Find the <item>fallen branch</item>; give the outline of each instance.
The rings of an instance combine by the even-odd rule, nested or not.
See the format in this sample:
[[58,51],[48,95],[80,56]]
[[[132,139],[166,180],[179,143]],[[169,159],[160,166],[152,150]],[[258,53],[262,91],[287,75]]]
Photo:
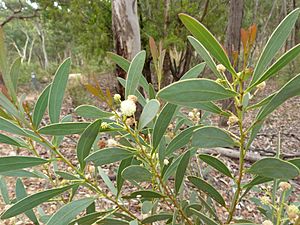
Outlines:
[[[206,149],[198,150],[202,153],[209,154],[220,154],[227,157],[234,159],[239,159],[240,154],[238,150],[226,148],[222,148],[220,147],[218,148]],[[245,157],[245,160],[251,162],[255,162],[267,156],[259,154],[251,151],[248,151]],[[300,153],[290,154],[282,153],[280,156],[280,158],[285,159],[290,159],[298,157],[300,157]],[[275,156],[275,151],[274,154]]]

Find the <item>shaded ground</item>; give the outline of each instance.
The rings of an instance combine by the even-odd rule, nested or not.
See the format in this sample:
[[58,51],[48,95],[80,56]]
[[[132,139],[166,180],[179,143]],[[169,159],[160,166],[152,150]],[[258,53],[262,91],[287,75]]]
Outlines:
[[[279,131],[281,134],[281,140],[282,144],[281,151],[286,154],[299,154],[300,144],[300,132],[299,128],[300,120],[300,97],[296,97],[288,101],[272,114],[267,120],[259,134],[258,138],[253,143],[252,149],[259,153],[266,153],[272,155],[276,152],[278,135]],[[214,171],[205,169],[205,165],[201,164],[202,175],[215,184],[217,188],[223,194],[224,198],[228,198],[232,185],[228,179],[215,173]],[[45,189],[52,188],[50,184],[41,179],[31,178],[24,178],[23,181],[26,187],[28,194],[32,194]],[[69,138],[66,138],[62,145],[62,152],[68,159],[72,159],[72,164],[77,165],[75,149],[78,136],[74,135]],[[246,199],[238,207],[238,211],[237,215],[243,216],[259,222],[261,219],[258,215],[256,207]],[[0,144],[0,155],[28,155],[28,152],[24,150],[18,150],[6,145]],[[291,201],[300,201],[300,177],[292,182],[295,189],[291,197]],[[73,112],[73,102],[70,96],[66,98],[63,110],[63,114],[68,114]],[[5,178],[9,189],[10,198],[14,199],[15,178]],[[225,157],[221,156],[223,161],[237,173],[238,161]],[[15,220],[0,222],[2,224],[13,224],[18,221],[18,224],[32,224],[22,215]],[[108,86],[115,90],[112,86],[114,82],[110,74],[102,77],[102,84],[103,88]],[[42,206],[46,213],[52,213],[59,206],[55,203],[50,203]],[[23,93],[29,93],[27,96],[28,101],[33,101],[37,95],[27,87],[23,87]],[[264,92],[259,94],[262,96],[272,92],[278,86],[276,82],[271,83]],[[113,165],[103,167],[104,171],[110,175],[114,175],[116,167]],[[102,200],[98,203],[97,208],[102,210],[111,206],[109,202]],[[122,192],[127,193],[132,192],[135,187],[132,186],[127,182]],[[140,206],[136,200],[131,200],[131,210],[136,211]],[[79,189],[79,196],[89,196],[91,193],[84,189]],[[39,152],[46,157],[50,153],[39,147]],[[108,188],[102,182],[97,179],[100,186],[105,190]],[[0,197],[0,213],[4,208],[4,204]],[[254,113],[245,119],[246,122],[251,120],[255,115]],[[53,175],[54,181],[58,184],[62,182]],[[226,212],[220,210],[219,215],[226,216]],[[105,107],[102,103],[95,102],[95,105]],[[252,195],[257,197],[257,193],[253,192]],[[195,170],[196,167],[192,166],[191,170]],[[200,166],[194,161],[195,166]],[[64,165],[58,165],[64,168]],[[66,198],[69,196],[63,196]]]

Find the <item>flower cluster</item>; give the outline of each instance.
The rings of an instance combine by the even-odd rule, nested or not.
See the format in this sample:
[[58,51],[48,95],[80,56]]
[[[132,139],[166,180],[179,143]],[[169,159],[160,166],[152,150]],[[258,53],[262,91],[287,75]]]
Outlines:
[[127,100],[122,101],[120,107],[120,108],[122,115],[126,116],[127,117],[133,116],[136,111],[136,107],[137,97],[133,95],[129,95],[127,99]]

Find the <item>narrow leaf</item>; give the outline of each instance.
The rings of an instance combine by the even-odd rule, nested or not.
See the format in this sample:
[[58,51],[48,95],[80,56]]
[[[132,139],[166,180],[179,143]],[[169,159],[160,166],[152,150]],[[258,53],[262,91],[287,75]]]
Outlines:
[[[113,61],[126,72],[128,73],[129,68],[130,66],[130,62],[126,59],[114,53],[110,52],[108,52],[108,54]],[[143,88],[146,93],[149,94],[147,89],[148,85],[148,83],[145,77],[141,74],[140,77],[139,83]],[[124,84],[124,88],[126,85],[127,84]]]
[[[16,197],[17,201],[19,201],[24,198],[27,197],[26,189],[25,188],[21,180],[21,179],[18,178],[16,184]],[[35,224],[39,224],[39,223],[36,216],[33,211],[32,209],[27,211],[26,210],[25,215]]]
[[139,182],[150,181],[152,180],[152,174],[144,167],[136,165],[132,165],[124,169],[122,173],[122,177],[126,180]]
[[233,177],[230,171],[226,165],[221,161],[215,157],[205,154],[200,154],[199,157],[200,159],[217,170],[223,174],[231,178],[233,178]]
[[125,158],[127,159],[123,159],[120,164],[118,168],[116,179],[117,185],[117,195],[119,195],[122,188],[124,182],[124,178],[122,177],[122,173],[124,170],[126,168],[131,165],[132,159],[133,158]]
[[276,179],[292,179],[298,176],[299,174],[299,169],[293,164],[292,163],[275,158],[264,158],[256,162],[249,168],[247,172],[250,173],[264,177]]
[[22,177],[31,178],[29,177],[38,178],[47,179],[47,176],[46,176],[41,173],[37,171],[29,172],[31,171],[21,170],[14,170],[12,171],[4,172],[0,173],[1,176],[14,177]]
[[15,92],[17,92],[17,88],[18,80],[20,72],[21,62],[21,58],[17,58],[13,63],[10,69],[10,75],[13,87],[14,87]]
[[146,126],[154,119],[160,108],[160,104],[158,100],[154,99],[151,99],[144,107],[144,108],[140,117],[139,123],[138,125],[138,129],[140,130]]
[[300,95],[300,91],[299,87],[300,83],[300,74],[298,74],[298,75],[285,84],[271,99],[268,99],[268,103],[263,106],[259,112],[256,117],[256,120],[252,128],[250,137],[247,144],[249,146],[255,138],[261,127],[263,122],[268,115],[269,115],[277,108],[288,99],[295,96]]
[[48,104],[50,88],[51,88],[51,84],[49,84],[44,90],[40,96],[39,97],[34,107],[34,108],[32,116],[32,122],[34,127],[37,128],[38,128],[42,120],[47,108]]
[[202,58],[206,63],[207,65],[210,69],[216,76],[218,78],[223,79],[223,77],[219,72],[217,69],[217,65],[216,64],[213,60],[210,54],[200,42],[195,38],[191,36],[188,36],[188,39],[189,41],[196,51]]
[[21,119],[20,111],[16,108],[14,104],[1,92],[0,93],[0,106],[2,106],[2,108],[6,110],[7,113],[11,114],[11,116],[15,116],[17,118]]
[[110,218],[106,218],[104,219],[103,219],[99,221],[97,221],[97,224],[100,225],[129,225],[129,222],[128,222],[124,220]]
[[299,9],[295,9],[285,17],[285,18],[278,26],[272,34],[268,41],[259,58],[256,66],[253,73],[253,77],[250,85],[251,85],[257,81],[261,76],[278,51],[283,45],[289,36],[289,35],[293,28],[295,23],[296,22],[300,11]]
[[173,104],[181,105],[186,106],[193,106],[192,104],[200,103],[204,102],[215,101],[229,98],[233,97],[237,95],[237,93],[230,90],[226,89],[221,85],[212,80],[201,78],[196,78],[194,79],[189,79],[181,81],[176,82],[164,88],[158,92],[157,96],[162,99]]
[[251,90],[251,89],[264,81],[268,79],[278,72],[278,71],[284,67],[293,60],[300,54],[300,43],[292,48],[284,54],[262,75],[261,76],[257,81],[250,86],[247,90]]
[[200,63],[189,70],[179,79],[182,80],[194,78],[198,78],[200,74],[201,74],[204,69],[206,64],[204,63]]
[[75,109],[75,111],[79,116],[90,119],[106,118],[110,117],[114,115],[113,113],[104,111],[95,106],[89,105],[81,105]]
[[101,217],[106,215],[107,214],[111,212],[109,211],[105,211],[107,212],[96,212],[88,214],[78,219],[74,220],[69,223],[69,225],[76,225],[74,224],[81,225],[89,225],[93,224],[98,221]]
[[297,167],[298,167],[299,171],[300,169],[300,158],[295,158],[288,161],[289,162],[293,164]]
[[179,17],[185,26],[193,35],[204,47],[206,49],[210,52],[213,57],[214,57],[230,71],[230,72],[235,74],[235,71],[231,64],[229,59],[223,48],[213,35],[206,29],[206,27],[195,19],[185,14],[181,13]]
[[60,209],[53,214],[49,220],[46,225],[54,225],[69,224],[79,213],[85,209],[91,204],[94,202],[94,198],[83,198],[85,199],[76,200],[69,203],[60,208]]
[[148,190],[143,190],[145,191],[137,191],[132,193],[128,196],[123,196],[124,199],[141,198],[150,199],[156,198],[160,198],[164,197],[163,195],[157,192]]
[[234,140],[233,140],[227,132],[222,129],[216,127],[206,126],[198,129],[194,131],[192,139],[192,146],[198,147],[201,148],[222,147],[233,147],[235,144]]
[[85,166],[85,162],[84,159],[88,156],[95,141],[99,132],[99,131],[101,124],[101,120],[99,119],[92,123],[85,129],[80,138],[77,145],[77,157],[80,164],[81,170],[84,170]]
[[113,195],[117,196],[118,192],[117,194],[117,189],[115,187],[113,183],[109,177],[99,165],[97,168],[97,169],[100,176],[106,185]]
[[204,214],[192,208],[190,209],[191,211],[192,212],[204,222],[204,224],[209,225],[219,225],[219,224],[215,222]]
[[194,127],[190,127],[184,130],[180,133],[174,137],[168,145],[165,151],[165,157],[169,156],[170,155],[175,151],[179,149],[189,143],[190,140],[192,136],[194,130],[198,128],[198,126],[192,126]]
[[129,95],[135,95],[135,93],[139,84],[140,76],[141,76],[145,61],[146,53],[145,51],[142,51],[138,53],[133,59],[128,70],[127,79],[126,81],[125,94],[126,99],[128,96]]
[[58,195],[66,191],[75,185],[71,185],[60,188],[48,190],[31,195],[24,198],[13,205],[2,214],[0,218],[3,219],[7,219],[15,216],[25,212],[41,204]]
[[188,178],[190,182],[194,184],[198,189],[204,192],[210,196],[213,199],[221,205],[225,207],[226,207],[226,204],[223,198],[219,192],[212,186],[202,179],[194,176],[189,176]]
[[0,143],[2,143],[15,146],[19,147],[23,147],[26,146],[25,142],[22,141],[22,139],[17,139],[10,137],[9,137],[5,135],[0,133]]
[[91,123],[83,122],[65,122],[63,123],[57,123],[42,127],[37,131],[41,134],[57,136],[61,136],[75,134],[79,134],[83,132],[90,124]]
[[62,104],[65,90],[66,88],[69,75],[70,65],[71,67],[71,62],[70,58],[68,58],[62,63],[58,69],[55,74],[55,76],[50,89],[48,107],[49,105],[49,115],[51,123],[58,123],[59,121]]
[[44,89],[44,90],[39,97],[35,105],[32,116],[33,124],[34,127],[37,128],[38,128],[46,111],[48,104],[49,94],[51,86],[51,84]]
[[153,136],[152,134],[153,141],[152,139],[153,144],[153,148],[156,149],[158,147],[161,140],[166,130],[173,117],[176,110],[177,110],[177,106],[172,104],[166,104],[163,108],[158,117],[155,123],[153,130]]
[[0,177],[0,192],[3,199],[4,203],[8,205],[9,204],[10,204],[9,194],[8,192],[8,188],[5,180],[1,175]]
[[274,96],[262,109],[258,114],[256,118],[257,121],[260,121],[264,119],[265,118],[279,106],[288,99],[297,95],[300,95],[300,91],[299,87],[300,83],[300,74],[298,75],[292,79],[281,88]]
[[112,163],[115,162],[120,161],[124,159],[128,158],[134,155],[134,152],[129,151],[125,149],[119,148],[105,148],[107,149],[102,149],[93,153],[84,160],[88,162],[91,161],[97,166],[99,166]]
[[160,214],[152,215],[142,220],[142,224],[149,224],[160,221],[171,219],[173,216],[172,214],[162,213]]
[[182,184],[187,167],[189,163],[190,158],[191,156],[190,151],[187,151],[183,156],[179,163],[178,167],[177,168],[175,176],[175,193],[177,194],[179,191]]
[[0,157],[0,173],[5,172],[21,169],[31,167],[36,166],[50,162],[44,159],[35,157],[19,156],[8,156],[6,157]]

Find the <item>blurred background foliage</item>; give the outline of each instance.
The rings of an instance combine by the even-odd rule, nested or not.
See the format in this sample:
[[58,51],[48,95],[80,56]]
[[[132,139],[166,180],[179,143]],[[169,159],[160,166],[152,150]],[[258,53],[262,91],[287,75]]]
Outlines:
[[[103,73],[110,73],[114,72],[114,66],[106,55],[107,51],[114,51],[112,24],[112,5],[111,0],[58,0],[54,1],[44,0],[1,0],[0,5],[0,22],[4,28],[10,61],[18,57],[22,57],[22,75],[19,82],[25,83],[30,81],[30,75],[33,71],[39,80],[52,76],[58,64],[66,57],[72,57],[73,67],[72,73],[81,73],[87,76]],[[188,33],[179,20],[178,13],[184,12],[200,20],[223,44],[226,39],[226,31],[230,17],[229,10],[230,0],[137,0],[137,7],[141,37],[141,49],[146,49],[149,56],[149,37],[152,36],[157,42],[161,40],[163,48],[172,53],[173,61],[177,61],[176,56],[184,53],[188,47],[187,38]],[[246,28],[253,24],[257,24],[258,34],[255,50],[259,50],[263,45],[274,28],[287,13],[300,4],[298,0],[269,1],[249,0],[244,0],[242,27]],[[298,42],[299,38],[299,22],[286,48]],[[193,53],[189,64],[199,63],[200,59]],[[166,13],[166,3],[168,8]]]

